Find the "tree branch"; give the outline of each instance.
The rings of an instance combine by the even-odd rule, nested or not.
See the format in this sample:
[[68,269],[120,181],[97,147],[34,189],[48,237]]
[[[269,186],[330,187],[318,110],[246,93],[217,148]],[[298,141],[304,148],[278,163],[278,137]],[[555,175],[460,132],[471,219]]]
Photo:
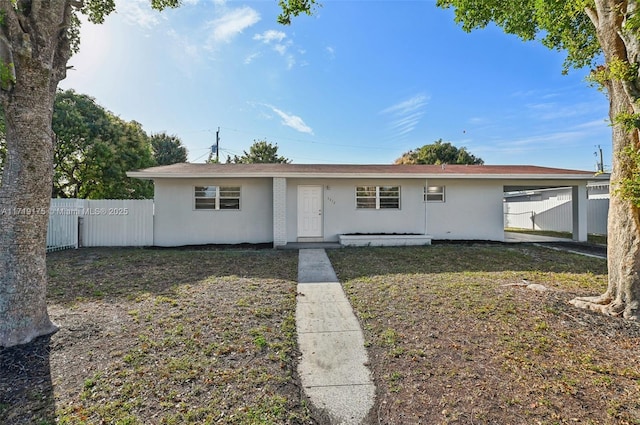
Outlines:
[[597,29],[599,25],[599,18],[597,12],[597,11],[590,7],[585,7],[585,12],[586,14],[592,22],[595,28]]

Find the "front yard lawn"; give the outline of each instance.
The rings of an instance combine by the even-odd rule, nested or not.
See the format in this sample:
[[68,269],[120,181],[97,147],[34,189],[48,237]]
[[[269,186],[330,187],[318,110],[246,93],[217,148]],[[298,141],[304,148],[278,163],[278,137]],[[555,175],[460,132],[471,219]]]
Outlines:
[[[0,415],[1,424],[297,424],[314,423],[303,399],[295,372],[296,361],[295,306],[297,275],[297,252],[265,251],[208,251],[87,248],[48,254],[49,310],[52,320],[62,327],[38,353],[2,353],[2,370],[11,372],[0,377]],[[30,357],[32,366],[41,357],[41,371],[20,370]]]
[[[615,318],[604,317],[574,308],[566,302],[577,295],[598,295],[606,289],[606,261],[532,246],[442,244],[429,247],[401,248],[374,248],[331,250],[328,254],[363,326],[377,393],[377,404],[370,417],[371,424],[640,424],[640,325]],[[522,284],[524,280],[546,286],[549,290],[540,292],[511,284]]]
[[[85,249],[48,254],[50,315],[62,328],[57,334],[20,349],[0,350],[0,424],[324,424],[314,418],[295,372],[298,355],[295,330],[295,309],[298,253],[294,251],[252,250]],[[597,295],[606,288],[606,261],[527,245],[444,243],[426,247],[388,248],[359,248],[328,250],[329,256],[363,326],[372,371],[377,388],[377,399],[368,424],[640,424],[640,325],[576,309],[566,302],[577,295]],[[522,286],[524,280],[547,287],[547,291],[535,291]]]

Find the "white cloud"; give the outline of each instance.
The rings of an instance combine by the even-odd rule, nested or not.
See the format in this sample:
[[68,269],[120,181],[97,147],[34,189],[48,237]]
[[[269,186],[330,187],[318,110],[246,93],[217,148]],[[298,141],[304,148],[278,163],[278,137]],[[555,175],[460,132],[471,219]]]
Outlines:
[[391,114],[403,115],[423,108],[426,104],[428,100],[427,96],[423,94],[419,94],[411,98],[400,102],[389,107],[385,109],[380,113],[385,114]]
[[245,64],[247,65],[251,63],[257,58],[261,56],[261,54],[260,52],[256,52],[249,55],[245,58],[244,63]]
[[566,120],[571,118],[588,117],[592,117],[601,113],[604,118],[608,111],[604,108],[603,103],[598,100],[597,102],[580,102],[567,104],[557,103],[531,103],[524,106],[531,112],[530,118],[547,121],[558,120]]
[[287,69],[290,70],[296,65],[296,60],[294,56],[292,55],[288,55],[287,58]]
[[[279,54],[279,55],[284,56],[287,54],[288,48],[294,43],[291,41],[283,42],[287,36],[285,32],[274,30],[268,30],[260,34],[254,35],[253,39],[261,42],[267,45],[273,46],[271,48]],[[291,69],[295,63],[295,60],[292,55],[287,55],[287,61],[288,69]]]
[[424,110],[428,101],[428,97],[424,94],[417,94],[417,95],[386,108],[380,112],[383,115],[389,115],[393,118],[388,127],[398,136],[404,135],[414,130],[424,115],[425,111]]
[[228,11],[218,18],[208,23],[212,30],[209,40],[208,48],[212,48],[216,44],[222,42],[228,43],[236,36],[255,24],[261,20],[260,16],[258,12],[250,7],[246,6],[241,8],[235,9]]
[[149,2],[146,0],[118,0],[116,9],[128,24],[134,25],[149,29],[157,25],[161,22],[162,16],[158,11],[151,8]]
[[271,105],[267,104],[262,105],[271,109],[275,113],[282,119],[282,124],[302,133],[305,133],[313,135],[313,130],[305,123],[301,117],[285,112]]
[[166,34],[174,41],[170,46],[171,53],[174,58],[172,65],[180,69],[184,74],[190,78],[194,76],[195,71],[202,61],[201,49],[188,37],[179,33],[173,29],[169,29]]
[[277,44],[272,48],[281,55],[283,55],[285,54],[287,50],[287,46],[282,44]]
[[[290,70],[297,64],[296,53],[290,53],[290,48],[295,45],[292,40],[287,39],[286,33],[276,30],[267,30],[262,33],[254,35],[253,39],[271,47],[276,52],[281,56],[284,57],[287,69]],[[297,49],[297,54],[302,55],[306,53],[304,49]]]
[[327,46],[326,48],[325,46],[325,51],[330,59],[332,60],[335,59],[335,54],[336,56],[335,49],[335,48],[331,46]]
[[286,38],[286,34],[284,32],[275,30],[268,30],[260,34],[254,35],[253,39],[256,40],[261,41],[266,44],[270,44],[273,41],[282,42]]

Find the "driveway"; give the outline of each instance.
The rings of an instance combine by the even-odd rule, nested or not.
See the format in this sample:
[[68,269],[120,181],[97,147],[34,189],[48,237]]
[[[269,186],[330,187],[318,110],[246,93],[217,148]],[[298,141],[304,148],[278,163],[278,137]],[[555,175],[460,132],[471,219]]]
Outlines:
[[504,241],[507,243],[533,243],[556,242],[572,242],[572,240],[567,238],[552,237],[520,233],[512,232],[504,232],[505,237]]
[[574,241],[572,239],[525,234],[512,232],[505,232],[505,243],[531,243],[553,249],[556,249],[574,253],[584,255],[605,259],[608,257],[606,255],[607,251],[606,246]]

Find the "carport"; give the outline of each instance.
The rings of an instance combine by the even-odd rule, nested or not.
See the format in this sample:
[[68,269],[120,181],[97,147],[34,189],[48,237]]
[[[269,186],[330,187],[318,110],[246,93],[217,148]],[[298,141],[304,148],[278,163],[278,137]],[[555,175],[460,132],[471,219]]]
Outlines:
[[[573,182],[563,181],[535,182],[531,184],[523,185],[521,181],[514,184],[506,184],[504,187],[504,193],[515,192],[536,191],[536,190],[571,187],[571,206],[572,240],[579,242],[587,242],[587,222],[587,203],[588,199],[587,188],[587,180],[582,180]],[[505,232],[505,241],[516,242],[516,241],[527,242],[531,242],[536,237],[524,235],[514,235],[513,233]],[[604,180],[609,178],[608,174],[599,176],[594,176],[594,180]]]

